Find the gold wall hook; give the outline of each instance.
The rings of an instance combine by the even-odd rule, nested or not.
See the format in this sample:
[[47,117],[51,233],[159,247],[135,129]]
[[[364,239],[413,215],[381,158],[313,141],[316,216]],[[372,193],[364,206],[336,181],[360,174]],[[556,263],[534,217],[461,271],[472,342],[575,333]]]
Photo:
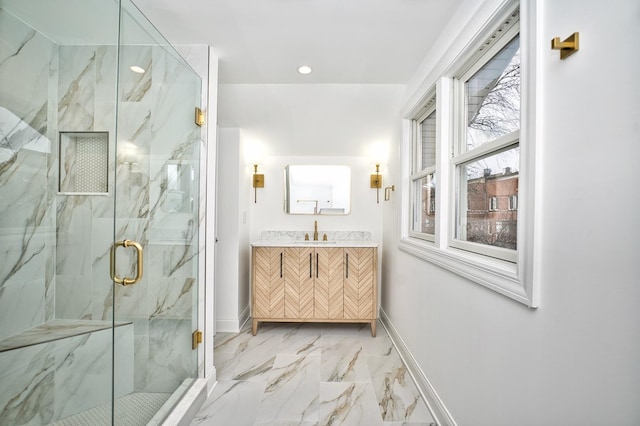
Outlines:
[[560,50],[560,59],[565,59],[571,55],[579,50],[579,32],[574,32],[573,34],[563,41],[561,42],[559,37],[556,37],[551,40],[551,48],[554,50]]

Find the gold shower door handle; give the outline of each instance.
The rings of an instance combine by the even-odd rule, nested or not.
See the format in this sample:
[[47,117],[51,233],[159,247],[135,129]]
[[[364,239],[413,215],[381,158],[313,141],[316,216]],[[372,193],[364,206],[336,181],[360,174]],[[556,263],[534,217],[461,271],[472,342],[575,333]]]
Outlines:
[[[131,285],[137,283],[142,279],[143,271],[143,248],[139,243],[129,240],[123,240],[121,241],[116,241],[112,246],[110,256],[110,271],[111,279],[116,283],[124,285]],[[121,246],[126,248],[129,247],[135,247],[137,254],[137,275],[133,278],[121,278],[116,275],[116,249]]]

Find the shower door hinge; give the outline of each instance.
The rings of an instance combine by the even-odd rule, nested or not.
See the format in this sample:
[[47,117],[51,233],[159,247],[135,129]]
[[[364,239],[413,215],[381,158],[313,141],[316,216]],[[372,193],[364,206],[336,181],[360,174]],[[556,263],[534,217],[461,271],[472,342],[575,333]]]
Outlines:
[[203,342],[203,335],[202,331],[198,330],[197,330],[192,333],[192,348],[193,350],[197,349],[198,345]]
[[205,112],[202,111],[199,107],[195,107],[195,124],[199,126],[201,126],[205,124]]

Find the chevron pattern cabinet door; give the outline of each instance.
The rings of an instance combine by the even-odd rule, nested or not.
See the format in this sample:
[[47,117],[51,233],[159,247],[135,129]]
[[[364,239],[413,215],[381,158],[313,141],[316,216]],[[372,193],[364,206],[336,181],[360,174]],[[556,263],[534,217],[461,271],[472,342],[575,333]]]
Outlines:
[[284,318],[285,306],[284,254],[284,249],[280,247],[254,247],[253,278],[253,318]]
[[314,302],[314,318],[319,319],[343,319],[343,248],[330,247],[330,248],[316,248],[316,256],[318,267],[318,273],[315,281]]
[[315,264],[315,250],[311,247],[300,247],[298,248],[286,248],[284,258],[285,277],[284,292],[284,318],[291,319],[300,319],[313,318],[314,314],[314,278],[316,273]]
[[344,249],[344,263],[345,267],[344,274],[344,319],[374,319],[376,306],[377,292],[377,256],[375,248],[363,248],[352,247]]

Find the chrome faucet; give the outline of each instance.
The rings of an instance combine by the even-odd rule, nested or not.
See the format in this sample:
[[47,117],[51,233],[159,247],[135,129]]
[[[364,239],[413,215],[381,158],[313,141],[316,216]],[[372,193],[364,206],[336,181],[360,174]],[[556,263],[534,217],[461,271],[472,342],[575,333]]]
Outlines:
[[314,241],[318,241],[318,235],[317,220],[315,220],[314,223],[314,230],[313,239]]

